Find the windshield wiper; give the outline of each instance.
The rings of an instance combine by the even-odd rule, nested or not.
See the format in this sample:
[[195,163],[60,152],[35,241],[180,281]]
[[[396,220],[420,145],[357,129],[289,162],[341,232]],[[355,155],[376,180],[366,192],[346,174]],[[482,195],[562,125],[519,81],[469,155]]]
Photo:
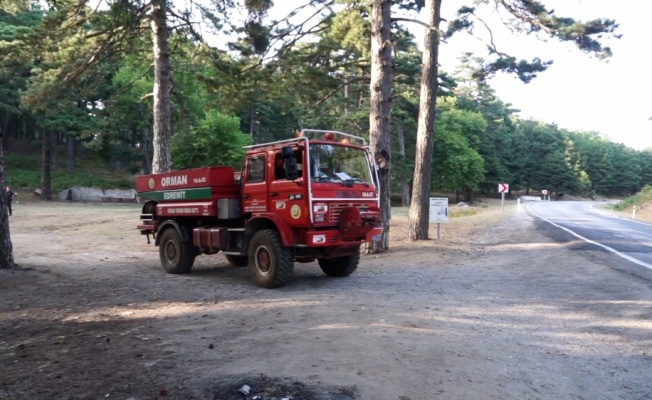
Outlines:
[[313,180],[319,182],[325,181],[329,181],[333,180],[333,178],[325,176],[314,176],[310,178]]
[[353,184],[358,183],[365,185],[367,187],[371,186],[368,183],[357,178],[351,178],[349,179],[343,180],[342,182],[347,184],[347,186],[353,186]]

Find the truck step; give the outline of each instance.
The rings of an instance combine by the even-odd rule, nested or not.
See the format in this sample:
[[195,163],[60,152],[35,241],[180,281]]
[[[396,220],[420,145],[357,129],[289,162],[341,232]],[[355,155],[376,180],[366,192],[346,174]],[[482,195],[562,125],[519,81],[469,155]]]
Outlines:
[[140,217],[141,220],[153,220],[154,218],[153,214],[141,214]]
[[244,232],[245,230],[245,228],[228,228],[228,231],[231,232]]
[[243,252],[235,251],[222,251],[222,254],[227,255],[245,256],[247,255],[242,253]]

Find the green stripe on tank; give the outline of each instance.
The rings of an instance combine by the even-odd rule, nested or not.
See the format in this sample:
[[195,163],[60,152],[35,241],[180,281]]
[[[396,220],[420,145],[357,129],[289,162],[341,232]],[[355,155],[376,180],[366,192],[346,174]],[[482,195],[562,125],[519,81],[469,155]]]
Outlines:
[[175,201],[190,200],[211,199],[211,187],[206,187],[204,188],[197,188],[176,190],[156,191],[139,193],[140,198],[158,201]]

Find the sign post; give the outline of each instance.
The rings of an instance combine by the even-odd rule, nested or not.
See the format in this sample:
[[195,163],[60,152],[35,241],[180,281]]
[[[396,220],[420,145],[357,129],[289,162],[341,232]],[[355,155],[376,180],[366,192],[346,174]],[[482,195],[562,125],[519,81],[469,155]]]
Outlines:
[[434,198],[430,197],[429,216],[429,222],[437,222],[437,240],[441,239],[440,238],[440,223],[448,223],[448,198]]
[[504,205],[505,193],[509,192],[509,185],[510,184],[501,182],[501,183],[498,184],[498,190],[500,194],[501,192],[501,208],[503,212],[504,210]]
[[543,196],[543,199],[545,202],[546,198],[549,202],[550,198],[548,194],[548,191],[546,189],[542,189],[544,190],[541,190],[541,192]]

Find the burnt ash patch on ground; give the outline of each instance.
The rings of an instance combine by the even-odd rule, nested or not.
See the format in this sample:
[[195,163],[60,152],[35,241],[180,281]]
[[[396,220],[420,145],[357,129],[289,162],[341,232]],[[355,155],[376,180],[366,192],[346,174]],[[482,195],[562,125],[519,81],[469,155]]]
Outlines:
[[280,400],[284,399],[301,400],[347,400],[356,399],[357,388],[353,386],[330,386],[310,385],[287,378],[274,378],[261,374],[256,376],[227,379],[213,384],[210,389],[207,397],[213,400]]

